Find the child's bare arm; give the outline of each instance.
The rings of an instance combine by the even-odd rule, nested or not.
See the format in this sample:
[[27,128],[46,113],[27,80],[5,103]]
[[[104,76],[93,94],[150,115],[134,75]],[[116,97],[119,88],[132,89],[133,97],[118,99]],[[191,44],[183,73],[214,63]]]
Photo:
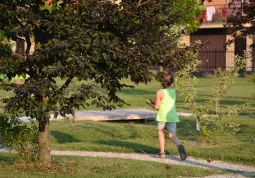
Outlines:
[[153,104],[155,104],[155,102],[153,102],[150,98],[149,101]]
[[156,94],[156,102],[154,102],[150,99],[145,102],[148,104],[153,108],[157,110],[159,109],[160,102],[162,97],[162,93],[163,94],[161,90],[158,90]]
[[153,108],[155,107],[155,102],[154,102],[150,99],[145,102]]

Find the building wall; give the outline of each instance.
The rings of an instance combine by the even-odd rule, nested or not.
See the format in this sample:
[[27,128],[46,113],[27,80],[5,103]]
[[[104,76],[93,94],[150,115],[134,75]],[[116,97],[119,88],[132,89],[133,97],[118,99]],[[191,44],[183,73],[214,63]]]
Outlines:
[[195,41],[200,40],[205,45],[200,49],[199,53],[198,58],[201,62],[199,69],[201,71],[211,71],[218,68],[226,69],[226,55],[225,46],[224,48],[226,41],[226,35],[222,34],[202,34],[200,35],[191,35],[190,39],[191,44],[195,43]]
[[204,23],[211,22],[217,23],[221,22],[225,22],[226,20],[226,18],[227,14],[225,13],[226,9],[227,0],[214,0],[210,2],[206,1],[204,1],[204,6],[206,11],[209,8],[214,7],[215,12],[212,15],[212,20],[209,20],[207,17],[207,12],[206,14],[206,18],[203,19]]
[[187,36],[183,36],[181,42],[182,43],[183,43],[187,46],[191,45],[190,44],[190,36],[188,34]]
[[204,1],[204,5],[205,7],[214,5],[218,5],[227,4],[228,1],[226,0],[214,0],[210,2],[206,1]]
[[[227,47],[226,56],[226,70],[230,70],[234,68],[234,55],[235,51],[234,53],[235,47],[235,43],[233,43]],[[226,42],[229,40],[233,40],[233,37],[230,35],[226,35]]]
[[[253,71],[255,70],[254,67],[255,67],[254,64],[254,58],[255,56],[251,56],[253,55],[249,56],[248,56],[246,68],[246,71]],[[247,51],[251,51],[250,45],[254,43],[255,43],[254,37],[250,35],[246,37],[247,45],[246,44],[246,49]]]
[[[205,1],[203,2],[206,11],[207,7],[214,6],[215,8],[215,14],[213,14],[212,21],[208,21],[207,16],[207,12],[205,11],[204,15],[200,15],[203,17],[202,22],[199,18],[200,26],[198,32],[190,36],[190,44],[194,43],[195,40],[199,40],[204,41],[208,40],[209,43],[202,48],[198,57],[202,62],[200,68],[206,70],[216,67],[224,68],[227,70],[233,69],[234,65],[234,56],[238,54],[238,55],[242,55],[244,50],[252,50],[248,47],[255,41],[252,37],[247,37],[246,39],[240,40],[240,39],[228,46],[226,50],[222,48],[227,44],[225,43],[232,39],[232,37],[226,33],[222,33],[219,31],[226,31],[226,28],[222,25],[226,22],[228,15],[230,15],[232,11],[226,5],[233,0],[214,0],[211,2]],[[250,57],[247,61],[247,66],[246,71],[254,71],[254,58]],[[249,2],[249,0],[242,0],[234,4],[241,6],[241,2]],[[187,44],[189,43],[184,40]],[[218,51],[216,55],[216,51]]]

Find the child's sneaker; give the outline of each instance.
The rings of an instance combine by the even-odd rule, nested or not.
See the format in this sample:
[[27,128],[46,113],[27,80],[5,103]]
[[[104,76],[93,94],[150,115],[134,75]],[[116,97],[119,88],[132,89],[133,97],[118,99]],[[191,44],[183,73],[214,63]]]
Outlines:
[[178,148],[178,152],[179,150],[181,160],[186,160],[186,156],[187,157],[185,149],[183,145],[179,145]]
[[154,157],[159,158],[165,158],[165,153],[159,153]]

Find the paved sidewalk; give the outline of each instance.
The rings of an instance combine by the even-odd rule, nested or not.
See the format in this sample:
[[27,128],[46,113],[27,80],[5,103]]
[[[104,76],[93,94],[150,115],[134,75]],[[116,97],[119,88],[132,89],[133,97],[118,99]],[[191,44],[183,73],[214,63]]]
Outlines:
[[213,161],[210,163],[206,162],[208,161],[203,159],[199,159],[192,157],[188,156],[187,160],[183,161],[180,160],[179,156],[166,155],[165,159],[156,158],[154,157],[155,155],[148,154],[128,153],[123,153],[103,152],[99,152],[77,151],[62,151],[54,150],[50,153],[53,155],[65,155],[80,156],[99,157],[116,158],[129,159],[133,159],[147,161],[151,161],[158,162],[175,165],[192,166],[204,168],[209,169],[227,171],[235,175],[234,178],[238,175],[242,177],[246,176],[248,177],[255,176],[255,167],[241,165],[219,161]]
[[[121,120],[143,120],[141,119],[148,120],[154,120],[154,119],[156,115],[156,111],[147,109],[115,109],[117,110],[108,111],[110,110],[105,111],[101,110],[79,110],[75,112],[76,114],[76,120],[83,120],[102,121]],[[28,117],[20,117],[21,120],[25,122],[29,121],[30,118]],[[190,116],[193,114],[187,113],[178,113],[178,115],[183,116]],[[61,116],[59,116],[55,119],[59,120],[60,119],[65,119]],[[53,120],[55,115],[51,114],[51,116],[50,120]],[[71,115],[67,115],[67,118],[73,118],[73,116]]]

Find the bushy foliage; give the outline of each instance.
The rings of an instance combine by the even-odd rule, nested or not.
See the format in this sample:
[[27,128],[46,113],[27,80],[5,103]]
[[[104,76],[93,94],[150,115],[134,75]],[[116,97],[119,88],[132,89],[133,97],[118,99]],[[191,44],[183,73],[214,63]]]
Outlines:
[[[75,7],[70,5],[67,1],[53,1],[50,10],[43,8],[46,4],[43,0],[34,1],[25,0],[21,1],[4,1],[0,5],[1,12],[5,12],[0,17],[0,28],[5,31],[7,38],[24,28],[29,29],[35,40],[37,47],[33,55],[15,60],[11,57],[0,59],[0,73],[6,74],[11,78],[17,75],[30,76],[21,87],[10,84],[1,85],[2,89],[14,91],[15,97],[7,98],[3,100],[6,104],[6,110],[12,111],[24,111],[27,116],[36,117],[36,111],[39,107],[45,114],[52,110],[57,114],[73,113],[73,108],[78,109],[82,106],[93,104],[104,109],[113,109],[116,105],[121,106],[126,103],[115,94],[124,87],[134,87],[121,83],[120,79],[129,77],[135,83],[148,83],[152,77],[148,69],[148,65],[161,65],[173,68],[182,68],[184,64],[191,62],[182,56],[187,50],[180,51],[176,43],[176,39],[166,35],[165,31],[176,24],[181,25],[186,28],[183,22],[187,20],[195,22],[193,16],[198,14],[199,10],[194,1],[190,0],[185,4],[180,1],[163,1],[152,4],[145,4],[138,7],[136,1],[122,1],[120,5],[102,1],[92,0],[80,1]],[[75,78],[80,81],[90,81],[82,84],[75,94],[66,98],[64,92]],[[57,76],[66,81],[62,86],[55,85]],[[97,92],[96,87],[104,88],[105,93]],[[181,30],[176,32],[177,37],[183,34]],[[47,104],[43,103],[42,99],[48,97]],[[190,9],[189,14],[181,8]]]
[[37,132],[38,134],[38,129],[35,123],[25,123],[14,117],[8,117],[5,115],[1,114],[0,117],[0,144],[2,147],[9,148],[13,149],[18,152],[20,159],[23,161],[29,162],[30,161],[34,161],[38,160],[38,144],[37,139],[38,137]]
[[[227,21],[226,28],[227,26],[227,33],[231,35],[234,38],[227,42],[228,45],[233,43],[234,42],[236,37],[246,38],[248,37],[253,39],[252,43],[250,45],[249,56],[250,54],[252,61],[254,67],[255,59],[255,42],[254,38],[255,34],[255,1],[253,0],[245,1],[237,0],[233,0],[229,2],[228,6],[234,8],[237,12],[233,18]],[[238,5],[236,7],[236,4],[240,4]],[[255,80],[255,75],[253,77]],[[254,73],[254,68],[253,71]]]
[[8,40],[5,36],[4,32],[0,30],[0,56],[4,58],[5,57],[10,57],[12,52],[11,49],[10,44]]
[[[50,145],[46,134],[42,134],[48,130],[50,112],[63,115],[73,113],[73,109],[79,109],[88,105],[95,105],[104,109],[113,109],[117,106],[122,106],[126,103],[116,94],[123,88],[135,86],[122,83],[120,79],[129,78],[134,84],[150,82],[152,75],[147,66],[164,66],[176,69],[181,69],[193,59],[184,57],[186,52],[192,50],[191,46],[181,49],[176,43],[176,38],[166,33],[169,29],[178,26],[189,31],[195,28],[197,23],[195,19],[199,15],[201,10],[195,0],[186,0],[184,4],[182,0],[171,1],[167,0],[147,2],[135,0],[122,0],[120,4],[116,4],[111,1],[87,0],[80,0],[74,5],[70,0],[53,0],[51,5],[44,0],[1,0],[0,5],[0,27],[9,39],[15,34],[20,33],[25,30],[29,32],[35,43],[35,50],[32,55],[20,56],[13,54],[8,57],[0,57],[0,73],[7,75],[11,79],[18,75],[27,78],[22,86],[6,82],[1,83],[0,89],[14,92],[13,96],[1,99],[5,104],[5,111],[12,113],[23,113],[32,118],[36,118],[40,126],[39,140],[46,142],[41,144],[40,151],[44,144],[49,146],[45,150],[49,156]],[[66,96],[66,92],[75,78],[82,83],[75,93]],[[175,36],[183,35],[183,30],[175,31]],[[60,77],[63,82],[59,85],[55,80]]]

